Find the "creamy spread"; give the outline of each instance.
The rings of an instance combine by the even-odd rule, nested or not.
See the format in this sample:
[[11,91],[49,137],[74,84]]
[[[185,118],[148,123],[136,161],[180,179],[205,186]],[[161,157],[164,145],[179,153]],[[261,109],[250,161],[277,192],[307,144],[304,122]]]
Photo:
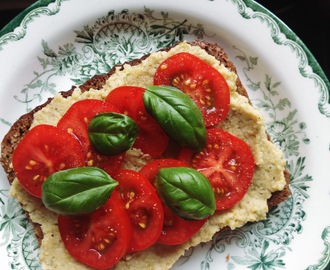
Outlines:
[[[169,269],[174,263],[188,248],[210,240],[214,234],[222,228],[227,227],[234,229],[242,226],[247,223],[265,219],[268,211],[267,200],[273,192],[283,189],[286,184],[283,173],[285,166],[281,151],[276,148],[267,138],[265,127],[265,120],[257,109],[253,108],[246,97],[239,95],[236,91],[236,83],[237,75],[228,69],[216,59],[197,46],[192,46],[183,42],[166,52],[157,52],[152,54],[140,64],[135,66],[125,65],[123,70],[118,69],[107,81],[102,90],[91,89],[83,94],[80,89],[76,88],[71,97],[63,98],[59,93],[55,96],[52,102],[34,115],[33,126],[43,123],[56,125],[59,119],[73,103],[79,100],[89,98],[104,99],[110,91],[119,86],[126,85],[142,86],[153,85],[153,76],[157,67],[163,60],[176,53],[186,51],[196,55],[214,67],[225,77],[231,91],[230,111],[226,120],[218,125],[219,127],[239,137],[248,143],[255,157],[256,167],[252,183],[247,193],[242,200],[229,210],[217,213],[209,219],[201,230],[187,242],[179,246],[171,247],[156,245],[144,251],[124,257],[116,266],[115,269]],[[11,187],[11,194],[21,202],[24,209],[28,211],[33,222],[40,224],[44,235],[40,252],[40,259],[45,269],[91,269],[81,264],[71,257],[65,249],[60,237],[57,225],[57,215],[44,208],[40,200],[29,195],[16,179]],[[138,170],[150,160],[149,156],[144,154],[138,149],[132,149],[128,152],[124,167],[134,170]]]

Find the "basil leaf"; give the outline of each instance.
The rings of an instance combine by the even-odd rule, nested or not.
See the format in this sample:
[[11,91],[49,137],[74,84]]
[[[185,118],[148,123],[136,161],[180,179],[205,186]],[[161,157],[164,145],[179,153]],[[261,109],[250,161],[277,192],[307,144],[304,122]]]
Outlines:
[[215,197],[214,192],[210,183],[204,175],[194,169],[182,167],[174,167],[172,168],[164,168],[160,169],[156,177],[156,185],[158,192],[167,206],[175,213],[179,216],[186,219],[203,219],[213,214],[216,208]]
[[104,114],[99,114],[92,118],[89,124],[88,131],[88,135],[91,143],[94,148],[99,152],[104,155],[116,155],[124,152],[131,148],[134,143],[136,138],[138,134],[138,127],[134,120],[127,116],[123,114],[113,113],[102,113]]
[[114,189],[119,184],[104,171],[95,167],[79,167],[66,170],[59,171],[49,176],[43,184],[42,187],[42,200],[46,208],[56,213],[64,215],[74,215],[91,213],[106,202]]
[[193,100],[183,92],[174,87],[168,86],[148,86],[143,96],[146,109],[149,114],[154,118],[155,118],[167,135],[181,146],[190,148],[195,151],[200,151],[204,148],[206,141],[206,129],[202,114]]

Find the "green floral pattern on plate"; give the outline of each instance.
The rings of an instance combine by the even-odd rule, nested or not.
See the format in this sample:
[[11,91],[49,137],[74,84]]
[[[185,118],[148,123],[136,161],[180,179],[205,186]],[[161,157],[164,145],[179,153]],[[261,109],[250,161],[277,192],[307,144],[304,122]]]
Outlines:
[[75,31],[76,35],[75,44],[69,43],[59,47],[56,51],[48,46],[47,41],[42,40],[42,44],[44,56],[38,58],[43,71],[34,71],[34,78],[32,79],[15,99],[19,102],[25,104],[27,112],[31,110],[30,104],[36,99],[41,101],[45,92],[50,92],[53,96],[56,92],[57,85],[52,81],[53,77],[68,75],[74,84],[80,85],[93,76],[93,75],[105,73],[114,66],[131,60],[140,58],[145,54],[167,47],[183,39],[184,35],[188,34],[200,39],[208,35],[201,24],[190,24],[186,19],[178,20],[171,19],[168,13],[163,12],[159,14],[155,14],[152,10],[145,8],[144,13],[130,13],[127,9],[117,13],[113,10],[103,17],[97,20],[93,26],[88,25],[84,26],[82,30]]
[[38,243],[34,235],[33,227],[27,219],[25,214],[18,202],[14,199],[9,197],[8,190],[1,190],[0,193],[0,246],[6,246],[7,255],[10,263],[10,269],[29,269],[34,270],[41,269],[41,266],[38,260]]
[[[236,59],[240,60],[247,88],[258,96],[251,101],[267,116],[267,130],[273,140],[284,152],[291,178],[290,188],[293,194],[287,201],[272,209],[267,220],[245,226],[235,231],[227,231],[217,234],[211,242],[206,244],[205,258],[201,263],[201,269],[211,269],[215,256],[223,256],[227,270],[242,267],[253,269],[286,269],[286,253],[290,251],[290,243],[301,233],[306,215],[303,205],[308,198],[310,185],[313,180],[306,170],[305,165],[307,157],[299,155],[302,148],[311,142],[306,133],[307,125],[297,117],[297,109],[293,108],[290,99],[283,95],[280,81],[274,81],[272,74],[266,74],[260,69],[257,56],[246,54],[243,49],[235,47]],[[41,68],[33,72],[34,76],[25,86],[19,94],[14,97],[17,102],[25,106],[26,111],[30,111],[34,100],[42,101],[46,94],[54,95],[57,91],[56,78],[68,75],[74,84],[79,85],[94,75],[104,73],[114,66],[171,45],[187,37],[203,39],[215,36],[204,25],[184,19],[175,19],[167,12],[157,12],[146,7],[143,12],[131,12],[127,9],[119,11],[111,10],[104,16],[96,20],[94,24],[84,26],[75,32],[75,41],[52,49],[47,40],[42,40],[43,55],[37,57]],[[19,204],[8,196],[8,190],[1,190],[0,195],[0,246],[5,246],[11,269],[42,269],[37,257],[38,251],[38,243],[34,236],[32,227],[27,220]],[[313,65],[314,72],[307,70],[309,54],[305,52],[304,46],[288,39],[281,39],[282,31],[290,38],[290,32],[285,31],[274,17],[266,11],[258,12],[261,8],[252,1],[232,1],[244,19],[258,19],[267,24],[275,43],[290,47],[300,60],[300,73],[305,77],[313,79],[320,92],[320,97],[318,105],[321,114],[330,118],[328,82],[317,65]],[[0,40],[0,47],[10,42],[24,37],[27,23],[42,14],[54,15],[59,11],[62,1],[40,1],[38,8],[33,9],[21,22],[19,34],[13,32],[1,33]],[[319,260],[307,269],[325,269],[330,257],[329,227],[325,227],[320,237],[324,243],[324,249]],[[176,264],[178,268],[186,263],[195,251],[191,250]],[[237,252],[227,256],[227,249],[231,246],[238,247]],[[9,126],[11,122],[1,117],[1,124]],[[255,73],[264,74],[262,81],[254,77]],[[52,9],[48,9],[45,4],[52,2]]]

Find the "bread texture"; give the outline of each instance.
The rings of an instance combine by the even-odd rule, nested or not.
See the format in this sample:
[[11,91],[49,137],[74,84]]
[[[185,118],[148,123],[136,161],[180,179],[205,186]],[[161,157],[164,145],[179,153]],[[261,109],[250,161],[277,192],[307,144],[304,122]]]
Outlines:
[[[54,237],[52,230],[56,230],[56,215],[48,213],[49,211],[43,207],[41,201],[28,195],[20,185],[18,181],[15,181],[16,176],[11,165],[11,161],[13,153],[17,145],[32,126],[34,121],[40,112],[53,101],[52,97],[43,104],[35,108],[28,113],[20,117],[13,125],[3,139],[1,145],[1,163],[8,176],[8,180],[14,187],[11,194],[19,200],[34,226],[37,237],[41,246],[42,251],[40,257],[45,269],[90,269],[73,260],[64,249],[62,242],[58,248],[51,250],[54,240],[49,242],[47,238]],[[232,225],[229,223],[224,223],[218,215],[208,220],[204,227],[189,241],[181,245],[168,247],[160,245],[155,245],[145,251],[135,253],[125,257],[116,265],[116,269],[169,269],[186,250],[203,242],[209,241],[217,231],[227,229],[234,229],[236,225]],[[252,106],[247,92],[237,74],[236,68],[222,48],[218,44],[205,42],[200,40],[181,45],[188,51],[193,48],[197,47],[205,52],[209,56],[214,58],[224,66],[227,70],[236,75],[234,84],[235,94],[245,98],[244,106]],[[80,93],[96,92],[101,90],[105,87],[109,87],[108,83],[111,79],[119,74],[126,69],[140,65],[143,61],[147,61],[150,55],[146,55],[140,59],[135,60],[113,68],[106,74],[102,75],[97,75],[78,87]],[[284,181],[281,186],[270,188],[268,197],[265,205],[260,208],[265,208],[265,213],[271,208],[286,200],[290,196],[289,183],[289,174],[285,167],[285,162],[281,160],[277,170],[281,170]],[[235,108],[235,102],[233,102],[229,118],[234,120],[225,121],[220,127],[229,130],[231,125],[248,125],[251,123],[237,123],[239,118],[240,111]],[[61,98],[69,100],[72,96],[77,94],[77,87],[73,86],[69,91],[60,92]],[[270,148],[277,151],[271,142],[264,128],[260,133],[268,139]],[[63,259],[62,266],[53,262],[52,256],[59,256]],[[261,127],[264,120],[260,120],[260,114],[250,116],[252,121],[260,121]],[[51,222],[47,225],[40,222],[41,218],[50,216]],[[130,154],[138,159],[143,157],[140,152],[134,151]],[[263,161],[259,163],[267,162],[267,153],[261,153],[262,157],[257,158]],[[165,53],[180,45],[177,44],[170,48],[166,48],[161,52]],[[260,219],[260,216],[252,217],[250,221],[256,221]],[[244,225],[245,221],[234,223]],[[61,268],[65,264],[68,268]],[[34,209],[39,209],[37,213]],[[60,241],[59,237],[56,241]]]

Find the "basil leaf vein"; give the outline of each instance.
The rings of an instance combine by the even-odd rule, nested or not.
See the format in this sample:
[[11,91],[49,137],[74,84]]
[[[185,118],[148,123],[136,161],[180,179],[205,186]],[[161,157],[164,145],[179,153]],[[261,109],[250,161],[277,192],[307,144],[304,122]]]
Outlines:
[[135,121],[126,115],[112,112],[110,113],[105,113],[99,114],[92,118],[89,124],[88,129],[88,133],[89,139],[93,147],[99,152],[104,155],[116,155],[124,152],[131,148],[134,143],[136,138],[138,134],[138,126]]
[[145,106],[147,111],[160,125],[170,138],[177,142],[181,146],[190,148],[195,151],[200,151],[204,148],[206,141],[206,129],[202,114],[193,100],[179,89],[169,86],[148,86],[143,97]]
[[64,215],[75,215],[91,213],[106,202],[114,189],[119,183],[113,179],[104,171],[95,167],[79,167],[56,172],[47,178],[42,187],[42,200],[46,208],[56,213]]
[[213,214],[215,210],[215,196],[211,185],[206,177],[202,174],[194,169],[182,167],[176,167],[174,168],[164,168],[160,169],[156,177],[156,185],[158,192],[167,206],[174,212],[181,217],[187,219],[203,219]]

